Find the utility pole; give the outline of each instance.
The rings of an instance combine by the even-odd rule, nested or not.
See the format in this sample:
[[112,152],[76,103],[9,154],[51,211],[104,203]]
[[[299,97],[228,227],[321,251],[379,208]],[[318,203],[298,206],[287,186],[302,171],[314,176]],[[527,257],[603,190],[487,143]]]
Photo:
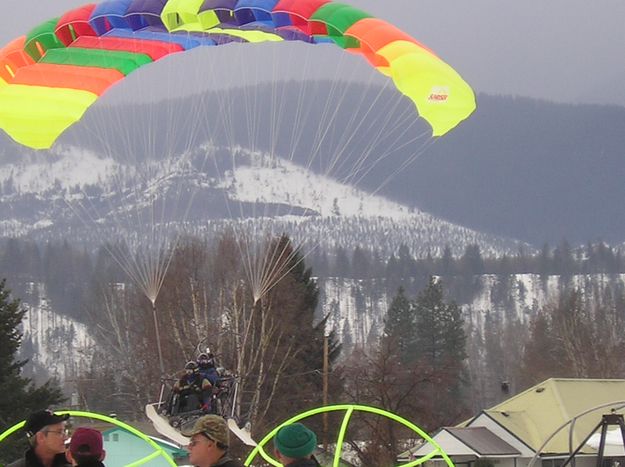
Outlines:
[[[324,335],[323,346],[323,405],[326,406],[328,405],[328,383],[329,361],[328,336]],[[323,442],[324,450],[327,454],[328,445],[327,447],[328,419],[328,412],[323,412]]]

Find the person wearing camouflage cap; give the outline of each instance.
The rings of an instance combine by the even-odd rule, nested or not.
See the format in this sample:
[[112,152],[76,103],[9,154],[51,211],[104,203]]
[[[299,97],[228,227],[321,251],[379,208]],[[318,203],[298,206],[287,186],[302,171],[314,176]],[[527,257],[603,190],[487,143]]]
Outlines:
[[191,438],[187,448],[189,455],[189,460],[191,464],[197,467],[243,467],[243,464],[238,460],[232,458],[228,453],[229,443],[229,430],[226,422],[222,417],[215,415],[207,415],[198,419],[191,430],[181,432],[183,435]]

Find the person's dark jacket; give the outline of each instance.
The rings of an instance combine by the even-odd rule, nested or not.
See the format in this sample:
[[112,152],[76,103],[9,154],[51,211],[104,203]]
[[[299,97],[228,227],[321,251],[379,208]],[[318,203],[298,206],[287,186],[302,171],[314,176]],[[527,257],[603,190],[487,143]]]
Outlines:
[[212,465],[212,467],[244,467],[244,464],[239,461],[240,460],[234,459],[227,454],[225,454],[218,462]]
[[80,467],[105,467],[105,464],[98,460],[94,459],[88,459],[86,460],[82,460],[78,461],[77,466]]
[[[24,457],[17,460],[6,466],[9,467],[43,467],[43,464],[40,460],[36,455],[32,448],[25,452]],[[71,464],[69,464],[65,456],[62,452],[61,454],[56,455],[53,461],[52,467],[70,467]]]
[[319,467],[319,463],[316,460],[312,459],[298,459],[291,463],[286,466],[287,467]]

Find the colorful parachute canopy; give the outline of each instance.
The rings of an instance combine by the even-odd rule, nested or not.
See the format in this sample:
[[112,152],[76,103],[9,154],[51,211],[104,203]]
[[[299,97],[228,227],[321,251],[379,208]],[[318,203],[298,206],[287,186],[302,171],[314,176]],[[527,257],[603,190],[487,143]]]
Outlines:
[[201,46],[215,46],[231,42],[300,41],[316,44],[329,42],[363,57],[380,72],[390,77],[398,89],[415,103],[420,116],[431,125],[433,137],[443,135],[471,114],[475,108],[474,92],[453,69],[422,44],[392,25],[351,6],[327,0],[106,0],[100,3],[84,5],[46,22],[0,49],[0,127],[16,141],[33,148],[49,148],[64,130],[82,117],[87,108],[112,85],[136,69],[168,55]]

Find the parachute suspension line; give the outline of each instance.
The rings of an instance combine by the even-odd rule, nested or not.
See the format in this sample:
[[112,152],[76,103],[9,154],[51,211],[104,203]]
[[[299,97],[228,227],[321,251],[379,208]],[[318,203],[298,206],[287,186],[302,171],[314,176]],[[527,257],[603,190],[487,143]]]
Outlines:
[[[337,142],[333,144],[324,164],[320,168],[324,175],[336,178],[338,161],[343,161],[339,166],[339,168],[347,163],[349,159],[343,155],[351,148],[350,143],[358,137],[358,131],[388,84],[386,80],[378,92],[378,96],[369,104],[369,109],[363,116],[359,109],[363,108],[365,101],[368,97],[370,89],[377,74],[369,73],[365,88],[365,92],[360,93],[359,102],[355,104],[345,102],[349,88],[344,84],[354,79],[361,85],[365,84],[358,79],[358,68],[350,67],[350,76],[338,78],[338,67],[332,83],[331,90],[326,101],[322,122],[329,121],[325,128],[319,126],[316,144],[312,151],[310,159],[311,163],[321,154],[323,145],[330,134],[330,130],[334,128],[333,124],[339,117],[339,112],[344,109],[349,108],[350,114],[349,118],[342,122],[346,129],[340,136]],[[369,132],[366,136],[367,147],[371,148],[375,146],[376,138],[372,138]],[[345,54],[340,54],[341,61],[345,60]],[[380,126],[379,132],[384,130],[383,126]],[[333,109],[330,114],[328,109]]]
[[[294,238],[287,242],[283,238],[283,232],[275,232],[272,227],[272,239],[268,237],[264,250],[256,256],[260,260],[256,270],[256,280],[258,295],[262,297],[277,284],[303,260],[293,261],[300,253],[300,245],[294,244]],[[272,160],[277,157],[276,150],[279,135],[278,130],[282,125],[285,106],[288,99],[286,95],[287,87],[281,84],[278,74],[279,70],[277,57],[275,55],[276,51],[274,47],[274,58],[272,62],[273,79],[271,81],[271,101],[270,106],[272,113],[270,135],[270,156]],[[307,84],[305,77],[309,76],[310,54],[304,53],[304,65],[300,67],[301,73],[300,83],[295,112],[297,122],[292,126],[290,137],[292,151],[287,156],[287,160],[293,161],[297,144],[304,133],[306,126],[300,123]],[[302,63],[302,56],[294,57],[297,49],[293,48],[293,55],[288,63],[294,63],[296,58]],[[296,209],[294,203],[287,203],[289,207],[289,215]],[[307,160],[307,169],[310,169],[311,161],[310,156]],[[310,207],[304,206],[304,215],[309,211]],[[309,53],[311,47],[302,47]],[[269,223],[273,226],[274,221],[268,219]],[[282,92],[278,93],[278,86],[281,87]]]
[[[330,89],[327,95],[320,117],[317,122],[317,127],[313,139],[313,143],[308,156],[306,168],[310,169],[315,161],[320,156],[322,145],[334,127],[334,123],[341,107],[341,99],[335,99],[335,94],[338,94],[339,82],[339,71],[344,60],[344,54],[338,54],[339,66],[335,67]],[[319,171],[327,175],[326,165],[320,157],[319,161]],[[300,93],[303,93],[303,88],[300,88]]]
[[[228,171],[228,167],[220,167],[220,162],[214,154],[212,159],[217,179],[223,181],[222,191],[225,207],[231,220],[229,226],[234,233],[234,239],[241,258],[244,264],[244,270],[251,285],[254,281],[251,275],[252,267],[250,261],[250,248],[245,246],[246,239],[244,235],[236,231],[244,227],[237,227],[237,219],[234,215],[229,201],[226,175]],[[235,127],[233,119],[234,110],[233,107],[233,97],[228,101],[226,98],[227,92],[222,94],[218,93],[215,96],[218,103],[219,113],[221,117],[219,120],[227,141],[229,149],[230,161],[230,170],[232,174],[232,183],[236,183],[236,169],[237,165],[236,161],[238,149],[236,145]],[[243,203],[239,201],[239,222],[242,223],[244,218]],[[238,45],[232,44],[233,48]]]
[[[363,115],[354,112],[354,117],[358,116],[357,120],[352,119],[349,123],[351,125],[356,122],[353,131],[346,132],[347,135],[339,145],[340,149],[335,155],[329,170],[337,169],[340,170],[345,163],[343,155],[348,149],[369,117],[373,112],[376,105],[382,101],[385,97],[385,93],[389,87],[388,81],[383,83],[379,88],[377,93],[366,109]],[[379,148],[379,143],[383,138],[383,134],[389,130],[389,122],[393,115],[395,115],[399,100],[395,95],[395,105],[384,112],[384,117],[379,123],[377,119],[372,123],[378,123],[375,128],[371,128],[371,122],[369,122],[369,128],[365,129],[367,135],[368,143],[354,164],[349,177],[344,180],[347,183],[353,183],[352,179],[354,174],[358,169],[369,157],[374,150]],[[364,96],[370,92],[365,92],[357,108],[365,108]],[[371,78],[367,86],[367,91],[371,86]]]
[[[378,90],[374,98],[366,105],[365,99],[367,99],[374,84],[374,74],[369,74],[365,87],[366,92],[362,93],[358,104],[353,106],[355,110],[346,124],[348,130],[343,133],[341,139],[336,145],[336,149],[333,153],[331,159],[326,167],[326,174],[341,173],[349,161],[351,169],[347,171],[347,175],[341,178],[341,182],[353,185],[355,177],[359,169],[370,157],[373,152],[381,150],[380,143],[390,138],[396,125],[390,125],[390,119],[397,115],[397,107],[405,99],[403,95],[394,94],[394,105],[380,116],[378,111],[373,120],[369,119],[381,101],[385,101],[389,98],[385,93],[390,88],[389,80],[384,80]],[[366,132],[366,145],[363,151],[358,153],[356,161],[352,163],[351,158],[346,156],[349,151],[353,152],[352,143],[359,138],[362,132]],[[385,152],[392,152],[389,147],[385,145]],[[368,128],[362,128],[368,122]],[[343,101],[345,93],[340,99]],[[357,110],[367,109],[363,112]],[[384,158],[384,154],[380,158]]]
[[165,374],[165,370],[161,342],[159,325],[157,311],[155,301],[151,301],[152,307],[152,312],[155,332],[156,340],[161,376],[162,378]]
[[[268,204],[264,202],[264,209],[259,221],[248,224],[254,233],[246,235],[237,234],[239,248],[244,259],[245,268],[254,292],[255,299],[261,297],[299,263],[293,264],[292,258],[301,252],[299,247],[292,248],[290,253],[286,254],[286,244],[282,250],[279,245],[273,247],[266,236],[263,252],[263,243],[258,240],[264,237],[257,232],[264,226],[265,233],[273,232],[273,222],[267,214]],[[276,87],[280,81],[277,77],[276,59],[274,61],[270,109],[270,136],[269,157],[271,161],[276,157],[277,129],[282,119],[284,104],[287,100],[284,96],[285,87],[280,96],[276,92]],[[318,153],[325,138],[338,113],[333,97],[339,87],[335,78],[332,82],[332,92],[326,100],[321,121],[317,126],[313,154]],[[251,89],[245,88],[242,93],[246,110],[248,138],[250,149],[255,152],[256,148],[257,125],[256,120],[262,114],[257,107],[257,100],[250,98]],[[304,96],[307,92],[308,83],[302,79],[304,84],[300,86],[295,113],[297,122],[293,127],[290,137],[291,141],[300,141],[306,127],[298,121],[304,118],[303,108]],[[315,160],[314,156],[307,156],[306,165],[309,170]],[[288,160],[293,160],[297,144],[292,144]],[[302,69],[307,70],[309,61],[305,60]],[[240,218],[245,217],[240,203]],[[253,204],[255,220],[259,218],[257,213]],[[238,228],[234,222],[233,229],[242,228],[243,223]],[[236,155],[232,165],[236,167]],[[311,209],[306,205],[305,211]],[[294,208],[291,203],[291,213]],[[332,114],[330,109],[335,109]]]
[[[251,190],[245,165],[249,164],[258,169],[252,182],[265,180],[264,169],[282,157],[339,182],[358,185],[384,160],[428,135],[426,131],[406,141],[404,137],[413,129],[408,123],[416,119],[413,105],[406,111],[407,98],[400,93],[389,94],[390,81],[373,71],[363,81],[356,67],[342,66],[347,72],[341,73],[341,67],[334,68],[334,77],[327,85],[307,79],[311,62],[308,53],[315,47],[294,45],[285,49],[292,51],[300,65],[296,70],[303,74],[300,85],[284,86],[277,60],[268,63],[272,77],[266,86],[241,86],[236,92],[216,93],[220,115],[218,121],[230,150],[230,164],[225,165],[222,158],[213,158],[217,177],[222,179],[225,208],[230,218],[228,224],[233,232],[244,270],[256,300],[283,278],[301,260],[293,261],[296,256],[305,257],[317,248],[324,239],[319,236],[304,253],[302,241],[292,236],[290,249],[282,251],[284,244],[277,240],[284,232],[285,216],[296,212],[301,217],[317,207],[306,202],[300,206],[291,199],[266,197],[262,189],[255,193]],[[254,60],[241,64],[244,59],[240,54],[231,54],[227,67],[232,67],[233,63],[241,65],[240,74],[258,81],[260,64]],[[348,84],[355,77],[365,91],[353,97]],[[393,177],[389,175],[379,186],[368,189],[368,196],[374,196]],[[337,52],[337,62],[342,65],[349,55]],[[314,105],[307,105],[306,100],[311,92],[316,100]],[[242,112],[246,115],[235,122],[235,115]],[[261,44],[254,47],[270,47],[274,44]],[[338,123],[346,130],[338,133]],[[237,136],[247,138],[246,142],[241,141]],[[276,48],[268,48],[275,55]]]
[[405,168],[419,158],[431,146],[437,141],[428,139],[423,142],[420,148],[416,151],[408,158],[397,168],[390,174],[389,174],[376,190],[375,189],[373,195],[380,190],[395,177],[398,173],[402,172]]
[[[255,301],[264,296],[267,290],[268,273],[276,267],[279,260],[276,256],[277,250],[283,242],[281,236],[280,239],[275,231],[275,217],[271,214],[284,215],[280,212],[269,213],[269,203],[263,203],[263,211],[259,218],[260,222],[254,223],[256,227],[254,235],[257,240],[257,250],[254,256],[254,264],[252,273]],[[282,116],[283,94],[279,96],[277,87],[279,81],[278,72],[278,65],[277,47],[269,47],[271,54],[271,58],[269,62],[271,69],[271,78],[269,82],[269,114],[268,143],[267,152],[268,162],[272,167],[277,161],[278,130],[281,126]],[[253,100],[253,108],[249,110],[259,119],[261,114],[257,99]]]
[[[254,249],[257,244],[256,223],[256,205],[252,203],[247,203],[243,200],[238,200],[238,217],[234,216],[228,194],[225,185],[223,191],[225,205],[231,220],[230,226],[234,234],[235,240],[243,266],[244,271],[250,284],[255,303],[260,297],[254,258],[258,256]],[[250,91],[247,86],[242,86],[239,96],[232,92],[228,102],[227,91],[222,99],[220,94],[220,107],[227,118],[221,118],[229,145],[230,159],[230,169],[232,173],[232,180],[236,190],[238,158],[243,156],[239,154],[239,147],[236,143],[234,116],[235,105],[237,104],[236,97],[240,97],[245,117],[248,145],[252,158],[256,151],[256,143],[254,138],[257,114],[255,106],[250,110]],[[245,71],[247,77],[253,73],[250,66],[245,67],[242,58],[237,54],[232,54],[237,57],[238,68]],[[225,183],[228,168],[220,169],[215,159],[215,168],[218,175]],[[244,210],[246,206],[252,209],[252,221],[246,221],[246,214]],[[253,230],[246,233],[244,229],[246,225]]]
[[[156,298],[156,294],[153,287],[150,287],[150,283],[145,277],[142,270],[138,266],[134,267],[131,262],[136,258],[120,245],[116,247],[107,242],[103,242],[102,247],[129,278],[138,285],[142,292],[153,302]],[[74,207],[67,199],[66,203],[69,207],[85,226],[89,226],[80,211]],[[82,210],[92,223],[96,221],[91,216],[86,208],[80,204]],[[128,259],[125,262],[124,258]]]
[[[330,163],[326,169],[328,174],[332,173],[341,169],[346,163],[347,158],[344,154],[350,149],[352,141],[358,137],[358,131],[359,131],[374,107],[381,97],[383,93],[387,88],[387,83],[379,89],[375,98],[369,105],[363,116],[357,112],[353,112],[352,116],[347,123],[347,127],[351,130],[343,133],[341,140],[337,144],[337,149],[331,157]],[[377,145],[380,136],[386,129],[385,125],[378,125],[377,131],[372,133],[367,133],[367,144],[364,151],[361,153],[353,166],[357,168],[369,155]],[[358,110],[364,106],[364,100],[368,92],[363,92],[359,103],[356,107]],[[354,168],[352,168],[349,175],[352,176]],[[369,89],[371,81],[369,79],[369,86],[365,89]]]
[[[286,242],[283,236],[278,236],[272,227],[272,235],[266,237],[264,248],[256,254],[258,263],[255,269],[255,295],[262,297],[286,276],[299,262],[293,262],[300,250],[299,246],[293,245],[293,240]],[[285,96],[286,87],[282,85],[282,93],[278,95],[277,88],[279,84],[277,61],[275,56],[272,65],[273,78],[271,82],[271,100],[270,105],[271,111],[270,144],[269,155],[272,160],[277,157],[276,148],[278,136],[277,129],[281,124],[284,111],[284,103],[288,100]],[[298,118],[302,114],[304,91],[306,84],[302,84],[299,89],[295,113]],[[294,124],[290,136],[291,141],[301,138],[305,126],[300,124]],[[307,77],[307,72],[309,60],[304,60],[303,75]],[[288,156],[288,160],[292,161],[295,153],[295,145],[291,144],[292,151]],[[289,215],[294,209],[294,204],[289,203]],[[305,213],[310,208],[304,205]],[[273,226],[273,220],[266,221]],[[310,157],[307,163],[310,169]],[[299,82],[307,83],[303,79]],[[299,127],[301,131],[297,134]],[[259,114],[255,109],[254,113]]]
[[[405,125],[405,127],[398,136],[392,132],[397,128],[401,128],[401,122],[406,118],[410,118],[412,109],[404,109],[403,112],[398,113],[398,107],[403,101],[402,96],[395,97],[395,103],[390,110],[386,114],[385,122],[379,126],[374,139],[375,143],[368,146],[358,159],[351,174],[345,178],[345,183],[357,185],[383,160],[407,146],[412,144],[424,138],[428,140],[427,134],[429,130],[426,130],[398,146],[395,142],[401,139],[409,130],[413,128],[414,124]],[[374,158],[371,157],[374,150],[379,150],[381,145],[385,148]],[[375,195],[381,187],[377,186],[370,195]],[[385,137],[382,133],[388,128],[392,129]],[[397,116],[393,122],[391,122],[391,115]],[[390,144],[379,144],[388,142]]]
[[[285,252],[289,249],[289,245],[285,244],[282,248],[277,258],[275,258],[278,248],[276,248],[272,254],[274,257],[269,263],[271,267],[270,271],[267,271],[262,280],[263,287],[261,290],[261,297],[270,290],[289,274],[297,265],[303,261],[303,257],[299,260],[295,262],[291,261],[298,256],[300,250],[300,246],[292,247],[292,251],[288,254],[286,258],[283,258]],[[282,242],[279,239],[278,244]]]
[[[195,107],[201,107],[204,96],[191,101],[191,109],[180,118],[176,118],[176,108],[168,102],[161,106],[158,113],[143,111],[148,102],[156,101],[150,86],[141,85],[138,94],[135,86],[130,86],[137,96],[146,101],[137,103],[132,107],[122,107],[108,104],[106,113],[95,107],[88,116],[96,122],[94,126],[84,125],[99,143],[99,150],[111,159],[120,162],[131,162],[127,177],[120,173],[112,177],[118,193],[123,195],[126,208],[119,212],[113,204],[114,199],[108,197],[108,214],[100,215],[91,198],[82,190],[84,202],[80,206],[85,215],[79,217],[86,225],[86,216],[94,226],[98,219],[109,219],[116,227],[116,231],[126,236],[126,245],[112,244],[105,240],[112,238],[103,233],[104,248],[120,267],[151,301],[155,301],[163,285],[169,265],[181,238],[180,232],[171,236],[172,224],[166,218],[169,207],[171,213],[184,213],[178,225],[183,226],[188,216],[197,190],[192,190],[186,207],[182,206],[183,191],[181,184],[169,183],[170,199],[159,201],[156,191],[159,183],[167,185],[172,176],[174,182],[180,178],[176,170],[185,170],[190,164],[187,157],[196,143],[200,121],[193,117]],[[134,121],[143,123],[143,131],[137,131],[133,125],[126,126],[121,108],[130,110],[141,116]],[[169,89],[177,89],[179,81],[172,78],[172,73],[164,73]],[[182,156],[174,163],[175,148],[182,148]],[[182,139],[186,133],[175,131],[178,125],[187,130],[188,138]],[[87,204],[91,205],[95,216],[88,213]],[[140,76],[143,70],[139,70],[128,77]],[[143,84],[140,78],[134,84]],[[160,166],[164,176],[159,175]],[[74,213],[79,211],[71,206]],[[159,62],[165,62],[169,57]]]

